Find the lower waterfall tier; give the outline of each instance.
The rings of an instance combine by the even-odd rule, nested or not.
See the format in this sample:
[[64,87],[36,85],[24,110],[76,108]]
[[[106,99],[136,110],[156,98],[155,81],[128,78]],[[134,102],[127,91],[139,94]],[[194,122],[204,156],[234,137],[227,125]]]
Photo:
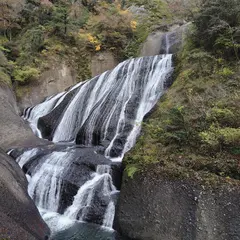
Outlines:
[[[77,221],[93,223],[100,225],[104,227],[111,228],[114,220],[115,208],[120,186],[122,173],[122,168],[120,163],[112,162],[96,152],[96,149],[71,145],[49,145],[49,146],[30,149],[14,150],[9,153],[13,156],[24,171],[29,181],[28,190],[29,194],[35,202],[43,217],[53,230],[55,227],[56,222],[58,222],[58,230],[74,223]],[[61,219],[64,219],[64,224],[61,224]],[[49,218],[52,221],[48,222]]]

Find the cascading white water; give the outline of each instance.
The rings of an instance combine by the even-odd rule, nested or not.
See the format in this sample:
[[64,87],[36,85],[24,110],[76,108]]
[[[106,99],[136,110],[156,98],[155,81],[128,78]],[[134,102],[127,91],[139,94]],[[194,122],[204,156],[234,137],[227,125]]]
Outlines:
[[28,150],[26,151],[16,159],[17,162],[21,168],[29,161],[29,159],[37,154],[38,150],[39,149],[31,149],[33,150]]
[[91,208],[94,204],[93,202],[97,194],[101,193],[101,197],[107,199],[108,205],[103,209],[102,224],[103,227],[111,228],[113,221],[115,209],[115,206],[112,199],[112,195],[118,193],[115,186],[113,184],[111,174],[111,165],[97,165],[96,172],[92,173],[90,180],[86,181],[79,189],[76,194],[71,205],[65,210],[63,214],[58,214],[60,199],[64,176],[68,171],[70,164],[76,157],[76,152],[74,156],[74,147],[71,151],[71,147],[67,147],[67,149],[61,150],[56,150],[51,153],[42,154],[39,156],[37,155],[43,151],[39,148],[36,148],[26,151],[16,159],[16,160],[22,168],[28,164],[31,166],[32,159],[38,159],[39,163],[30,167],[27,174],[29,182],[28,189],[29,194],[34,200],[41,213],[44,220],[46,221],[53,231],[63,229],[72,225],[76,220],[84,222]]
[[[134,144],[139,133],[143,118],[152,108],[164,92],[164,84],[172,69],[172,54],[134,59],[126,61],[118,65],[114,70],[106,72],[79,86],[76,92],[67,106],[63,106],[62,112],[54,112],[57,106],[60,106],[67,94],[62,94],[62,97],[57,96],[49,99],[33,108],[30,115],[25,114],[25,118],[27,119],[34,130],[39,129],[39,118],[53,115],[54,119],[58,118],[57,123],[52,127],[50,139],[56,142],[74,141],[81,144],[88,145],[99,145],[104,143],[106,149],[105,156],[111,159],[121,159],[126,151],[128,151]],[[75,89],[70,89],[69,93]]]
[[[48,97],[44,102],[33,107],[27,108],[24,110],[23,115],[23,119],[27,120],[34,133],[40,138],[42,138],[41,132],[37,127],[37,122],[39,118],[47,114],[52,110],[58,106],[66,96],[67,92],[63,92],[54,96]],[[82,82],[72,87],[69,91],[73,91],[76,88],[84,84],[86,82]]]
[[[62,174],[67,170],[68,162],[71,157],[71,152],[54,152],[47,155],[40,159],[43,163],[38,164],[36,168],[31,173],[31,177],[29,180],[28,191],[29,195],[33,198],[37,206],[40,208],[57,212],[58,210],[60,194],[62,178]],[[29,150],[25,152],[19,157],[16,160],[21,167],[29,161],[32,157],[36,155],[38,151],[37,149],[32,149],[34,150]]]
[[[105,156],[113,161],[122,159],[125,153],[134,146],[136,139],[140,132],[143,118],[154,106],[164,92],[165,88],[164,84],[172,70],[172,54],[165,54],[157,56],[132,59],[119,64],[114,70],[106,72],[88,81],[80,83],[64,92],[49,98],[44,102],[32,108],[25,110],[23,118],[27,120],[35,133],[40,137],[46,138],[55,142],[73,142],[87,146],[100,145],[104,146]],[[76,221],[90,221],[96,197],[102,200],[98,208],[101,208],[101,219],[99,220],[104,227],[112,228],[115,211],[114,195],[117,191],[112,181],[110,165],[97,164],[96,171],[91,173],[91,177],[81,185],[74,196],[70,205],[59,214],[60,201],[63,184],[62,179],[68,172],[68,168],[77,156],[70,151],[53,151],[39,158],[29,174],[29,193],[39,208],[44,219],[54,231],[70,225]],[[31,162],[30,160],[38,154],[39,149],[32,149],[25,152],[16,159],[22,167]],[[166,35],[166,41],[167,53],[169,49],[168,35]]]
[[113,220],[114,222],[115,210],[115,205],[113,201],[109,201],[111,202],[109,203],[105,213],[103,222],[103,226],[108,228],[112,228]]
[[51,98],[48,98],[47,101],[46,101],[41,104],[37,105],[33,108],[29,108],[25,109],[23,114],[23,118],[28,121],[34,133],[40,138],[42,137],[41,135],[41,131],[38,130],[37,125],[38,118],[45,115],[46,114],[55,106],[57,101],[60,97],[64,95],[64,91],[63,93],[60,93],[55,96]]
[[[112,177],[111,179],[110,171],[111,169],[109,165],[98,165],[97,168],[97,172],[92,175],[92,179],[88,181],[79,189],[77,194],[74,198],[74,200],[72,204],[64,213],[64,215],[72,219],[77,219],[77,217],[80,221],[84,221],[85,217],[86,216],[88,212],[88,208],[91,207],[93,201],[96,193],[96,187],[101,183],[102,193],[105,197],[111,198],[111,193],[116,191],[116,189],[112,182]],[[109,214],[110,209],[108,208],[107,207],[106,214],[106,219],[104,218],[103,226],[106,227],[110,227],[112,226],[112,222],[110,222],[109,217],[110,219]],[[82,213],[79,217],[78,215],[79,211]],[[111,206],[112,202],[111,199],[109,205]]]

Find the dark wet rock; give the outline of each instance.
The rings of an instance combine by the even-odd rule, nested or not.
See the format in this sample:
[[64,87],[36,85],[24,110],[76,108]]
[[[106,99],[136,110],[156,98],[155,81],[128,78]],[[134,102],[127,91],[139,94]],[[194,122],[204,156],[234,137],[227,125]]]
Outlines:
[[61,119],[62,115],[67,107],[71,101],[71,100],[76,93],[78,89],[79,88],[76,88],[68,93],[62,102],[53,110],[48,114],[38,119],[38,127],[42,134],[42,137],[45,139],[52,140],[52,137],[55,130],[58,124]]
[[192,180],[178,180],[151,174],[151,168],[146,172],[142,172],[136,173],[132,179],[125,176],[121,190],[118,207],[116,212],[115,227],[120,233],[132,239],[143,240],[179,240],[183,239],[190,240],[240,240],[240,218],[239,214],[240,208],[240,187],[229,184],[216,186],[204,185]]
[[0,203],[0,239],[23,240],[45,240],[50,234],[49,229],[42,219],[37,209],[32,200],[29,196],[27,192],[27,182],[26,178],[24,174],[18,165],[13,159],[8,156],[0,149],[0,196],[1,194]]
[[84,218],[83,220],[87,222],[93,223],[97,224],[102,225],[104,219],[104,215],[107,207],[111,199],[109,196],[104,195],[104,191],[103,186],[104,186],[103,181],[105,180],[101,179],[103,180],[99,181],[97,188],[96,186],[95,188],[93,200],[92,205],[86,208],[88,208],[86,212],[87,213]]
[[67,207],[68,207],[73,203],[74,199],[74,197],[77,193],[79,189],[80,188],[76,185],[71,183],[72,182],[67,181],[63,181],[63,183],[61,187],[61,190],[59,204],[58,213],[63,214]]
[[113,183],[115,187],[119,190],[120,190],[122,181],[123,167],[121,162],[113,162],[111,165],[111,174]]

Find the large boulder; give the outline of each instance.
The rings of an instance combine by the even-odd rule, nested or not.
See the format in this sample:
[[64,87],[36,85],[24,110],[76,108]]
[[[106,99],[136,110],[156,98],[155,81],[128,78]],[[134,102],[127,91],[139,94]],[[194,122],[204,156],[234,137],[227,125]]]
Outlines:
[[115,222],[115,227],[119,232],[125,236],[135,240],[157,240],[161,239],[168,240],[179,240],[183,239],[190,240],[240,240],[240,218],[239,214],[240,210],[240,188],[239,183],[236,184],[230,183],[211,185],[199,182],[195,179],[177,179],[170,176],[162,176],[150,167],[148,171],[135,173],[134,178],[129,178],[125,176],[121,190],[119,202]]
[[5,150],[15,146],[28,146],[42,144],[43,140],[39,139],[35,136],[30,128],[19,115],[19,113],[16,102],[14,94],[10,87],[4,84],[0,84],[0,146]]
[[42,219],[34,203],[27,193],[27,181],[25,176],[21,169],[15,161],[7,155],[0,148],[0,196],[1,194],[0,203],[0,239],[23,240],[45,240],[49,239],[50,232],[49,229]]

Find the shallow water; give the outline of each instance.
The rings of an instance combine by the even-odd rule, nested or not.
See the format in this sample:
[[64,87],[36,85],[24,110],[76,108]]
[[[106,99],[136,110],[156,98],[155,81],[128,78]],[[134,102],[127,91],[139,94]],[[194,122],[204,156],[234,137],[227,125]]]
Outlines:
[[51,239],[52,240],[130,240],[120,236],[117,232],[105,228],[101,228],[100,226],[92,224],[82,223],[76,223],[76,224],[69,228],[65,230],[59,232],[54,235]]

